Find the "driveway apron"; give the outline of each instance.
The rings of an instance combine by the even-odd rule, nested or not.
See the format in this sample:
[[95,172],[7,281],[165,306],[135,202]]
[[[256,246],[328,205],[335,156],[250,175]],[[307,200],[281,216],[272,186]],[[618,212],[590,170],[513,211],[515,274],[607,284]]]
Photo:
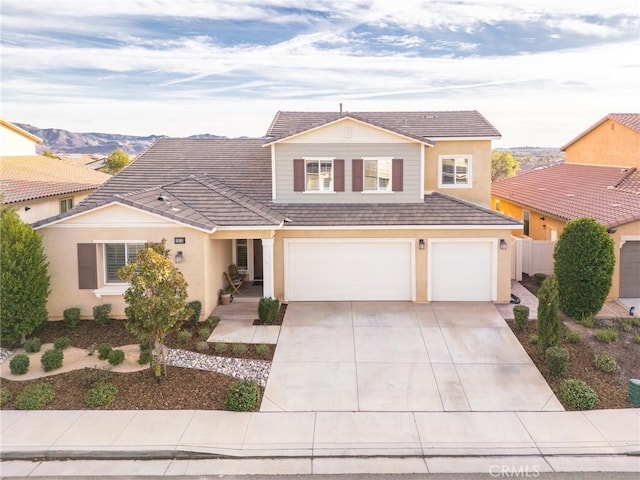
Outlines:
[[415,304],[408,302],[296,302],[288,304],[260,411],[526,411],[563,410],[561,405],[493,304],[478,302],[436,302],[429,304]]

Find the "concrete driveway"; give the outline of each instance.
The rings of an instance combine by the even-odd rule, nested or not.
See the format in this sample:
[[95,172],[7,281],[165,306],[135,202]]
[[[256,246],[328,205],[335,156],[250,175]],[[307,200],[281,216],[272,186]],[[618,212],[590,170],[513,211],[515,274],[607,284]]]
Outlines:
[[307,302],[288,304],[260,411],[524,411],[563,410],[561,405],[493,304],[479,303],[438,302],[429,304],[415,304],[407,302]]

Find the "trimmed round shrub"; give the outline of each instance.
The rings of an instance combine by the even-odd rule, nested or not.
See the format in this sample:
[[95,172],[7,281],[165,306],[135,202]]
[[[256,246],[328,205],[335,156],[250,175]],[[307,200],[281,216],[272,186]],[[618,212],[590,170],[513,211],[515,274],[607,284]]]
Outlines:
[[0,388],[0,407],[9,405],[13,399],[13,395],[11,391],[6,388]]
[[199,352],[205,352],[209,350],[210,346],[207,341],[201,340],[203,341],[198,341],[195,346],[196,351]]
[[36,384],[25,387],[16,398],[15,403],[16,409],[27,410],[42,409],[52,401],[55,397],[55,391],[51,385],[44,383]]
[[112,308],[112,304],[100,304],[102,305],[97,305],[93,307],[93,316],[94,320],[98,325],[102,326],[106,324],[109,320],[109,316]]
[[200,301],[196,300],[187,303],[187,307],[191,309],[193,313],[189,317],[188,322],[193,326],[197,325],[202,309],[202,305]]
[[207,340],[211,334],[211,332],[209,328],[207,327],[202,327],[198,329],[197,333],[199,338],[203,340]]
[[9,364],[11,373],[15,375],[22,375],[27,373],[30,363],[29,357],[25,354],[17,354],[11,359]]
[[97,348],[98,352],[98,358],[101,360],[107,360],[111,351],[112,351],[112,347],[111,344],[107,343],[100,343]]
[[569,408],[576,410],[586,410],[595,408],[599,401],[598,394],[583,381],[575,379],[568,379],[563,382],[560,389],[560,396],[561,398]]
[[118,390],[115,384],[105,382],[97,382],[86,394],[84,399],[85,403],[89,408],[104,407],[108,406],[115,400]]
[[192,333],[186,330],[181,330],[177,332],[176,337],[177,342],[183,344],[188,342],[192,337]]
[[560,309],[570,316],[579,320],[586,316],[593,316],[600,311],[612,286],[612,280],[615,264],[614,243],[605,226],[598,223],[593,218],[579,218],[568,222],[556,243],[554,250],[554,273],[557,278],[560,303]]
[[615,358],[606,352],[602,351],[594,354],[594,364],[597,369],[602,371],[606,373],[616,373],[620,371],[620,368]]
[[40,351],[41,347],[41,342],[39,338],[35,337],[25,340],[24,347],[24,348],[27,353],[35,353]]
[[78,327],[80,321],[80,317],[81,309],[77,307],[72,307],[64,310],[63,315],[63,319],[64,323],[67,328],[74,329]]
[[214,345],[214,350],[215,354],[220,355],[225,354],[228,350],[228,344],[221,342],[216,342]]
[[565,372],[567,368],[569,359],[569,355],[567,350],[561,347],[554,346],[548,348],[545,353],[545,360],[550,372],[552,376],[557,377],[561,376]]
[[279,300],[276,298],[267,297],[263,297],[259,299],[258,308],[258,316],[260,321],[265,324],[271,324],[275,323],[278,317],[280,306]]
[[209,326],[211,329],[215,329],[219,323],[220,322],[220,318],[214,315],[212,315],[207,318],[207,322]]
[[150,363],[151,359],[151,350],[149,349],[141,349],[140,352],[138,360],[138,364],[143,365]]
[[67,337],[60,337],[54,341],[54,348],[56,349],[63,350],[71,346],[71,339]]
[[525,331],[528,322],[529,314],[529,307],[525,305],[517,305],[513,307],[514,320],[516,328],[521,331]]
[[125,354],[124,351],[118,349],[114,349],[109,353],[108,358],[109,363],[113,366],[115,366],[119,365],[123,362],[125,358]]
[[41,358],[41,365],[45,372],[49,372],[50,371],[61,367],[63,363],[64,355],[62,350],[53,348],[44,352]]
[[258,403],[260,393],[258,384],[254,381],[250,380],[241,380],[233,383],[228,390],[225,403],[228,410],[235,411],[251,411],[255,409]]

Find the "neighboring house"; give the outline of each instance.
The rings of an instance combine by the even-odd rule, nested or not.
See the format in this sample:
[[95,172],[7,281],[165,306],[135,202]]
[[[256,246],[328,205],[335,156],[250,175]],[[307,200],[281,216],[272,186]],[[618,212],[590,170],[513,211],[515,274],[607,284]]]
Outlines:
[[65,161],[35,154],[35,146],[39,139],[8,122],[0,120],[0,131],[2,135],[2,144],[0,144],[0,193],[2,197],[2,204],[14,209],[25,223],[31,223],[66,212],[82,200],[98,186],[108,179],[109,175]]
[[479,112],[278,112],[264,139],[161,139],[72,211],[38,223],[50,263],[52,289],[48,306],[51,318],[60,318],[65,307],[79,306],[87,317],[96,303],[111,302],[113,316],[124,316],[123,293],[127,286],[117,278],[117,270],[149,242],[167,241],[172,257],[188,280],[190,299],[202,301],[205,316],[216,306],[228,265],[234,263],[252,279],[263,281],[263,294],[287,301],[401,300],[422,302],[444,300],[509,302],[510,298],[510,232],[522,224],[489,209],[491,141],[500,134]]
[[609,298],[640,298],[640,170],[640,114],[609,114],[562,148],[566,153],[566,163],[531,172],[492,184],[492,207],[502,213],[523,221],[524,226],[522,234],[536,240],[556,240],[561,233],[567,221],[582,217],[592,217],[608,228],[615,243],[616,266]]

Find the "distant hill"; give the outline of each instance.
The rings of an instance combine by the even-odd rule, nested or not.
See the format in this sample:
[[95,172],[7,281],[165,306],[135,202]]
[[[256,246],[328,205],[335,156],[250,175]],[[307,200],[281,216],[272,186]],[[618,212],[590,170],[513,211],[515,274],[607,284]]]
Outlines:
[[518,175],[542,168],[565,162],[565,153],[558,148],[550,147],[534,147],[526,146],[524,147],[498,148],[495,150],[506,150],[510,151],[519,164],[521,169],[516,173]]
[[[119,134],[99,133],[79,133],[53,128],[43,129],[27,124],[16,123],[14,124],[30,133],[39,137],[43,140],[43,144],[37,146],[38,154],[50,149],[53,153],[98,154],[108,155],[115,149],[120,148],[131,155],[138,155],[159,139],[169,137],[165,135],[136,136]],[[226,137],[209,134],[197,134],[187,138],[206,138],[213,139]]]

